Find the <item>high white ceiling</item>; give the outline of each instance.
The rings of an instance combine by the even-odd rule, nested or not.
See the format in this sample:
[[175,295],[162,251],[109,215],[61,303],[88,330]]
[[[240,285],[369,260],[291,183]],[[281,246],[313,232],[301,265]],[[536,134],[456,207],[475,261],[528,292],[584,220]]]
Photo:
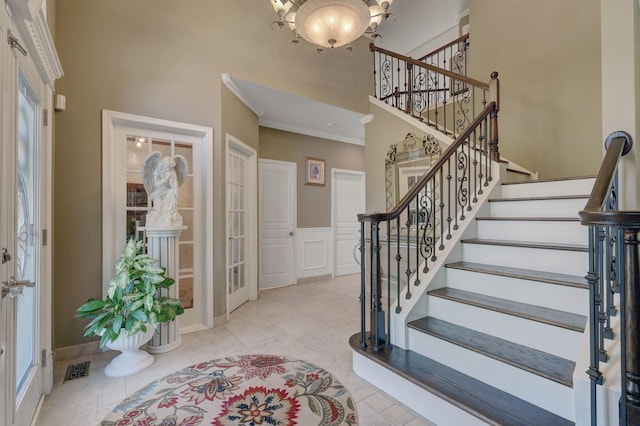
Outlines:
[[[240,98],[259,118],[259,125],[287,131],[314,136],[336,141],[364,145],[364,126],[372,117],[341,108],[263,86],[225,74],[222,77],[226,86]],[[436,38],[456,26],[459,15],[467,9],[468,0],[395,0],[389,9],[394,15],[381,25],[379,31],[383,38],[376,43],[386,49],[405,54]]]
[[453,28],[457,26],[459,16],[468,9],[468,0],[395,0],[389,9],[396,15],[387,20],[381,28],[382,40],[375,44],[388,50],[404,54],[411,51]]

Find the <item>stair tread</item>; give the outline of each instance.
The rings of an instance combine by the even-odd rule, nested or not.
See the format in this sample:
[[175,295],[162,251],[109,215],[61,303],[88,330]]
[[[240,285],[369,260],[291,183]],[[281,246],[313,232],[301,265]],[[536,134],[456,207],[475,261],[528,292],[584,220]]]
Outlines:
[[489,199],[488,202],[502,202],[525,201],[535,201],[558,200],[581,199],[588,199],[590,195],[586,194],[580,194],[576,195],[566,195],[546,196],[524,197],[517,197],[501,198]]
[[425,333],[505,363],[569,387],[573,387],[573,372],[575,368],[575,362],[567,359],[522,345],[484,333],[450,323],[441,319],[430,317],[425,317],[410,322],[408,326]]
[[531,176],[533,174],[531,173],[526,171],[510,168],[507,166],[506,170],[509,172],[515,173],[527,176]]
[[578,177],[555,178],[542,179],[534,180],[519,182],[507,182],[501,184],[503,185],[527,184],[536,183],[556,182],[561,181],[581,180],[583,179],[595,179],[597,176],[576,176]]
[[447,287],[429,291],[428,295],[439,297],[456,302],[467,304],[473,306],[523,318],[542,323],[567,329],[578,332],[583,332],[587,321],[587,317],[577,314],[557,310],[494,297],[485,295]]
[[500,266],[470,262],[456,262],[454,263],[446,264],[445,267],[453,269],[465,270],[475,272],[500,276],[543,282],[568,286],[584,289],[588,289],[588,284],[585,278],[581,276],[526,269]]
[[465,239],[461,241],[463,243],[478,244],[507,246],[514,247],[522,247],[535,248],[575,251],[588,252],[588,246],[584,245],[553,243],[545,243],[522,241],[501,240],[485,239],[472,238],[470,239]]
[[[534,221],[557,222],[579,222],[580,218],[578,216],[574,217],[514,217],[486,216],[484,217],[477,217],[476,220],[497,221]],[[586,234],[586,227],[585,232]]]
[[570,421],[462,373],[415,352],[395,347],[391,350],[387,351],[374,352],[370,345],[366,348],[360,347],[360,335],[356,334],[350,338],[350,344],[353,349],[364,356],[398,374],[403,378],[465,411],[492,425],[528,426],[573,425]]

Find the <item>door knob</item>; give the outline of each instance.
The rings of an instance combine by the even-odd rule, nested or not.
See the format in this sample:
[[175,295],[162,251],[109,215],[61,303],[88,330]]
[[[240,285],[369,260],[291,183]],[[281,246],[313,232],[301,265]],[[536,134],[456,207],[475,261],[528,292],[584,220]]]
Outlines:
[[294,234],[293,230],[292,232],[291,230],[289,233],[289,236],[293,236]]
[[33,287],[37,284],[29,280],[16,280],[14,276],[10,276],[9,281],[3,281],[0,283],[1,293],[1,298],[5,298],[8,294],[12,297],[15,297],[23,293],[22,292],[24,287]]

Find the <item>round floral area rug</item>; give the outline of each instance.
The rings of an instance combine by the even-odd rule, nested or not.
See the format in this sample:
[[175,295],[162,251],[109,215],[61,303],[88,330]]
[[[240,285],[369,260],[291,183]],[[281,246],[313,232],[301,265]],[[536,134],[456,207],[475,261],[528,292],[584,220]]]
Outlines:
[[156,425],[187,426],[203,425],[226,426],[267,426],[358,425],[354,402],[347,389],[325,370],[305,361],[270,355],[242,355],[237,357],[227,357],[193,365],[154,381],[120,403],[101,424],[106,425],[123,425],[146,426]]

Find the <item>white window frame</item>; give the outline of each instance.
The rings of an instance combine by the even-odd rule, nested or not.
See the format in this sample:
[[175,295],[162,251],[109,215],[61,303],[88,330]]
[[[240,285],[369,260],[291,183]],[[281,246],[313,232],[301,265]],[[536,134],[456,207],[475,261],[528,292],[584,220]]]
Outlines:
[[[123,193],[125,189],[124,183],[126,176],[113,173],[115,164],[118,160],[116,154],[118,147],[117,134],[124,128],[137,129],[146,133],[155,131],[171,133],[201,140],[202,148],[201,168],[205,182],[203,189],[205,195],[200,212],[194,211],[194,222],[197,214],[204,218],[205,234],[203,244],[204,260],[213,258],[213,137],[213,128],[107,110],[102,110],[102,232],[103,246],[102,280],[103,296],[106,295],[108,284],[113,274],[113,265],[122,248],[118,243],[118,232],[117,225],[119,205],[116,199],[119,193]],[[201,265],[203,288],[202,313],[201,318],[190,318],[180,329],[181,333],[213,327],[213,262],[205,261]],[[193,157],[194,162],[199,159]]]

